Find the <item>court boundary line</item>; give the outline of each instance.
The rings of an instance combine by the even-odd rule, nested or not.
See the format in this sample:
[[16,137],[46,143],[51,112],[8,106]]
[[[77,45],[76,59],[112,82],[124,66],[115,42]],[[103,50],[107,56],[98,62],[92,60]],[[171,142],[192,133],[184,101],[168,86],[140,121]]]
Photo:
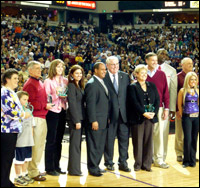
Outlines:
[[[119,176],[126,178],[127,179],[129,179],[140,183],[154,187],[160,187],[143,181],[132,178],[124,175],[113,172],[107,170],[105,171]],[[69,157],[63,156],[61,157],[68,159],[69,159]],[[83,162],[80,163],[86,165],[88,164],[84,162]]]

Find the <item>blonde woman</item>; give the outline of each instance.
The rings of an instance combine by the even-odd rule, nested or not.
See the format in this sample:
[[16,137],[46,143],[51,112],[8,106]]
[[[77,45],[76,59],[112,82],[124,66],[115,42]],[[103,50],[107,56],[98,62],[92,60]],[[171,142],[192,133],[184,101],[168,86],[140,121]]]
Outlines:
[[138,65],[135,69],[135,75],[137,79],[137,82],[132,84],[128,87],[128,99],[127,97],[128,103],[128,120],[131,127],[132,141],[134,149],[134,156],[135,160],[134,169],[135,171],[144,170],[151,172],[151,168],[153,153],[153,133],[154,123],[158,122],[157,114],[159,109],[160,99],[158,92],[154,83],[148,82],[146,81],[147,77],[147,69],[145,65]]
[[53,108],[48,111],[46,118],[48,131],[47,132],[46,144],[45,153],[45,169],[48,175],[57,176],[60,174],[65,174],[65,172],[62,172],[60,168],[59,163],[61,156],[62,144],[61,144],[63,137],[66,123],[65,116],[67,105],[66,95],[63,94],[66,90],[68,83],[68,79],[64,77],[64,63],[61,59],[57,59],[53,61],[52,60],[49,70],[48,77],[49,78],[44,81],[44,86],[49,99],[51,98],[52,100],[52,104],[54,104]]
[[48,42],[49,47],[49,51],[52,52],[54,51],[56,43],[54,37],[52,36],[50,36],[50,38]]
[[178,96],[178,107],[180,114],[182,118],[182,124],[184,136],[184,152],[183,167],[185,168],[189,166],[191,167],[195,167],[196,165],[196,161],[197,141],[199,129],[199,90],[197,87],[198,83],[198,79],[197,74],[193,72],[188,72],[185,79],[183,88],[179,91]]

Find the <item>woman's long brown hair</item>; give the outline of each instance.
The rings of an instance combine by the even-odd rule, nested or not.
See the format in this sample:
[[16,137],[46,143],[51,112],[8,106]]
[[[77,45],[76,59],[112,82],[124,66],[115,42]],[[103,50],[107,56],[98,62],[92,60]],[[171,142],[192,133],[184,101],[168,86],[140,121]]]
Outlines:
[[[78,65],[74,65],[70,68],[68,76],[69,83],[73,83],[77,86],[75,87],[81,87],[79,88],[83,89],[85,88],[84,77],[85,79],[84,71],[82,67]],[[77,70],[79,70],[79,68],[82,72],[82,78],[79,82],[79,85],[77,85],[77,84],[73,78],[73,73]]]

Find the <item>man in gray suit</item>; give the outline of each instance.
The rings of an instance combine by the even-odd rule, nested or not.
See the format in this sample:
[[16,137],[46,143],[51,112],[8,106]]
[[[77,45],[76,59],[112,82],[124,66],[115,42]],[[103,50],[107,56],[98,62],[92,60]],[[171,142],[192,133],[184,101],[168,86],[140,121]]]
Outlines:
[[106,67],[104,63],[100,62],[99,62],[94,65],[94,75],[88,82],[85,89],[86,105],[87,116],[88,120],[88,124],[86,128],[87,153],[88,159],[87,165],[88,167],[89,174],[95,176],[102,176],[105,171],[100,169],[99,166],[104,150],[107,132],[107,127],[109,111],[109,95],[108,90],[105,84],[104,83],[103,78],[105,77],[106,71]]
[[110,122],[108,127],[108,131],[105,149],[104,154],[105,162],[105,166],[106,166],[108,170],[114,170],[113,156],[114,150],[114,144],[116,135],[118,137],[119,155],[118,166],[119,164],[119,170],[126,171],[124,172],[129,172],[131,171],[128,167],[127,161],[128,157],[129,134],[129,129],[127,123],[126,105],[127,93],[127,88],[130,83],[129,75],[123,72],[119,71],[119,62],[118,58],[114,56],[111,56],[107,58],[106,62],[108,70],[106,75],[104,79],[104,81],[109,91],[110,95]]

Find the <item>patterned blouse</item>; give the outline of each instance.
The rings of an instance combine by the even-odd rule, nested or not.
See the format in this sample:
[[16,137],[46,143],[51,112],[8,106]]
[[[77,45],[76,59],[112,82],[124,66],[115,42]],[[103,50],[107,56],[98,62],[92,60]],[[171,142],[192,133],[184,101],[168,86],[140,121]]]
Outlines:
[[1,133],[18,133],[22,131],[22,122],[23,118],[20,117],[22,112],[23,112],[23,108],[18,98],[17,94],[13,91],[3,86],[1,89]]

